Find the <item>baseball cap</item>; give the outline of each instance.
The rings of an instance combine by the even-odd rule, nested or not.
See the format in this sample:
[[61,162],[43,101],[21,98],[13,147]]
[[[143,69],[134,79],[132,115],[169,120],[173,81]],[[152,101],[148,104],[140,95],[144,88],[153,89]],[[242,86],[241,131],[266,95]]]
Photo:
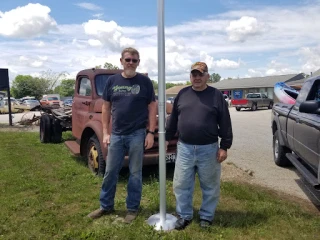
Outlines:
[[198,62],[194,63],[191,67],[191,71],[196,70],[200,71],[201,73],[208,72],[208,68],[206,64],[207,63],[201,62]]

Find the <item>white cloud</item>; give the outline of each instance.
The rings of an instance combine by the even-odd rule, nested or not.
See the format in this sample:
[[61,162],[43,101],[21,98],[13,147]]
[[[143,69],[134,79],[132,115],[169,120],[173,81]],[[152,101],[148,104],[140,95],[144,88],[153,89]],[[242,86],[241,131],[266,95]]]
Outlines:
[[46,34],[51,30],[56,29],[57,22],[49,15],[50,11],[51,11],[49,7],[39,4],[35,4],[29,3],[28,5],[14,9],[10,11],[6,12],[0,12],[0,35],[9,37],[24,38],[30,38],[41,35]]
[[130,46],[134,46],[135,42],[134,40],[123,36],[123,32],[121,27],[117,25],[117,23],[113,21],[107,22],[100,20],[89,20],[89,21],[83,24],[84,30],[87,35],[95,38],[100,41],[103,45],[107,45],[111,50],[118,51],[122,48]]
[[31,66],[34,67],[38,68],[42,66],[43,64],[43,62],[41,61],[35,61],[31,63]]
[[229,40],[237,42],[237,41],[244,42],[249,37],[261,34],[261,33],[263,29],[263,25],[258,23],[258,20],[254,17],[242,16],[239,20],[231,21],[229,25],[226,29],[226,30],[229,35]]
[[102,46],[102,44],[99,40],[93,39],[89,39],[88,42],[89,45],[94,47],[98,47]]
[[239,68],[240,64],[240,63],[230,60],[226,59],[222,59],[218,60],[215,61],[213,57],[207,54],[206,52],[202,51],[200,53],[200,60],[206,62],[207,66],[208,64],[209,72],[211,71],[211,72],[215,71],[215,68],[226,69],[235,69]]
[[82,3],[78,3],[74,4],[82,8],[93,11],[99,11],[103,9],[99,6],[92,3],[83,2]]
[[93,14],[93,18],[94,17],[98,19],[101,19],[102,18],[104,14],[102,13],[96,13],[98,14]]
[[310,72],[314,72],[320,69],[320,46],[319,46],[311,48],[312,47],[304,47],[299,50],[299,52],[302,56],[303,63],[304,62],[305,62],[302,67],[302,71],[307,74],[310,74]]

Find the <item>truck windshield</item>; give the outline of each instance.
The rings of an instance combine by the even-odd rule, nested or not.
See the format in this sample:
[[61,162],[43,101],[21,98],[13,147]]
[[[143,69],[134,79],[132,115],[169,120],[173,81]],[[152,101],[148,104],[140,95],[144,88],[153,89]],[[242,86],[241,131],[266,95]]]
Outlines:
[[95,83],[96,91],[99,96],[102,96],[104,89],[106,85],[107,81],[109,78],[109,77],[113,75],[112,73],[112,75],[108,74],[100,74],[102,75],[97,75],[95,78]]

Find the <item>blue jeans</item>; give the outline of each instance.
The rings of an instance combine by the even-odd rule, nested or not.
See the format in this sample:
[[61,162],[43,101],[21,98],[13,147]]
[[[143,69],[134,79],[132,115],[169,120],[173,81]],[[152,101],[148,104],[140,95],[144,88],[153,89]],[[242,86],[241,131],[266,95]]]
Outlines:
[[221,165],[217,160],[218,142],[206,145],[190,145],[179,141],[177,144],[177,156],[174,175],[173,187],[176,199],[176,213],[182,218],[189,220],[193,219],[193,197],[195,178],[195,174],[197,173],[199,178],[202,195],[202,203],[199,211],[200,219],[211,221],[213,220],[215,211],[219,200],[220,192],[220,185]]
[[114,209],[114,201],[119,173],[123,165],[123,163],[126,152],[128,152],[129,160],[129,166],[130,174],[127,189],[126,207],[130,211],[138,211],[140,204],[142,192],[142,168],[144,149],[144,145],[146,133],[146,129],[140,129],[128,135],[118,135],[112,134],[108,148],[105,174],[103,180],[100,196],[100,201],[101,209],[107,210]]

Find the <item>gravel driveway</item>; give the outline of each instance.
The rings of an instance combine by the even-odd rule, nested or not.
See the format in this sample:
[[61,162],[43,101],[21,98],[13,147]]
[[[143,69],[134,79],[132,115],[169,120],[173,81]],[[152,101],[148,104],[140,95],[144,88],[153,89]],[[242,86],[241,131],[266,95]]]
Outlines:
[[[297,172],[294,167],[286,168],[282,168],[275,165],[273,161],[272,142],[271,119],[271,110],[266,110],[264,109],[255,111],[243,110],[238,112],[231,106],[230,112],[232,123],[234,138],[232,146],[228,153],[227,165],[233,164],[239,169],[243,170],[241,175],[246,178],[247,181],[278,191],[285,193],[298,198],[306,200],[313,203],[318,209],[320,206],[320,192],[315,191]],[[229,166],[224,166],[222,176],[228,179],[232,178],[232,171],[228,173]]]

